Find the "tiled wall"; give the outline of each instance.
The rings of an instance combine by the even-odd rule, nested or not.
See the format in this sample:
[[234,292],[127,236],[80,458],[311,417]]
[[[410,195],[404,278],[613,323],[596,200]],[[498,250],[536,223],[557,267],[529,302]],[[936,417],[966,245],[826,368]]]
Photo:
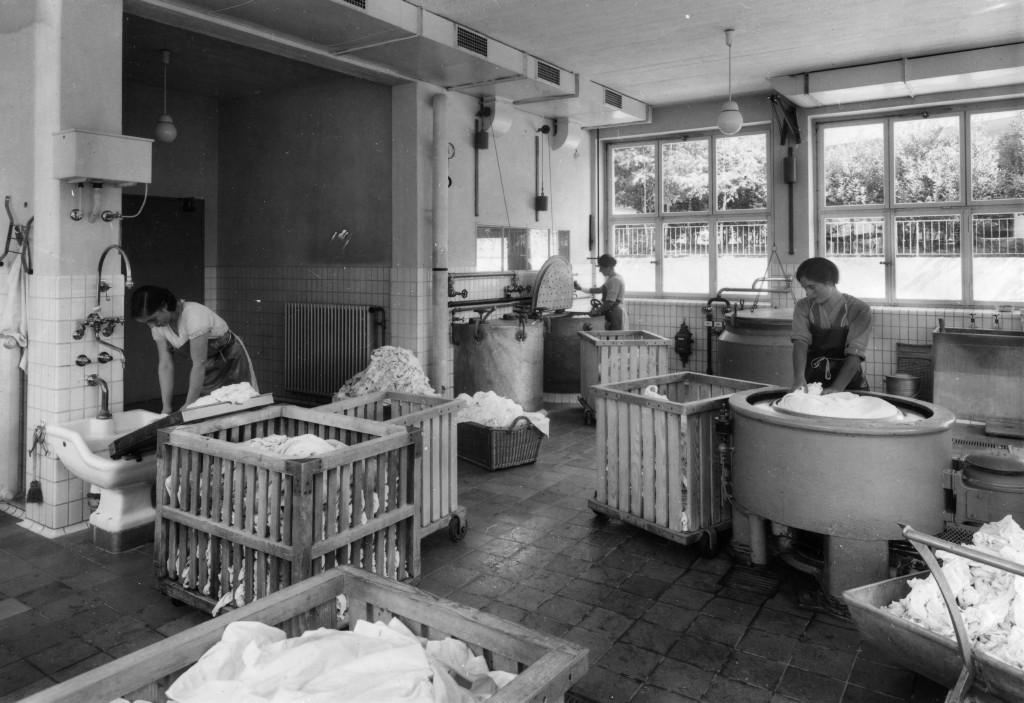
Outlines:
[[[993,328],[995,311],[991,309],[953,309],[873,307],[873,332],[865,366],[868,383],[873,390],[883,392],[885,376],[896,372],[896,343],[931,344],[931,333],[938,325],[939,319],[943,319],[948,327],[970,327],[973,313],[975,327],[987,329]],[[676,354],[671,354],[670,367],[672,372],[685,370],[705,372],[708,358],[708,342],[701,303],[676,301],[626,300],[631,328],[646,330],[670,338],[674,337],[682,320],[686,322],[694,336],[693,352],[685,369]],[[999,328],[1022,331],[1022,320],[1020,310],[1010,313],[999,313]]]
[[[36,274],[30,280],[29,328],[30,332],[27,400],[27,447],[31,448],[33,435],[39,425],[96,416],[100,403],[100,388],[85,384],[85,376],[95,372],[108,383],[111,411],[122,410],[123,370],[120,353],[99,343],[92,329],[87,329],[81,341],[73,338],[77,326],[96,306],[97,275],[47,277]],[[86,497],[90,487],[68,472],[56,458],[39,449],[26,459],[29,481],[38,480],[42,491],[43,503],[26,503],[25,516],[50,533],[59,534],[66,529],[81,526],[88,517]],[[103,317],[121,317],[124,309],[123,278],[115,277],[112,289],[102,296],[99,314]],[[112,336],[99,338],[122,349],[124,345],[124,326],[118,323]],[[102,351],[108,351],[116,360],[103,364],[96,362]],[[79,354],[88,357],[89,363],[81,368],[74,363]],[[17,420],[5,418],[4,423],[12,422]]]

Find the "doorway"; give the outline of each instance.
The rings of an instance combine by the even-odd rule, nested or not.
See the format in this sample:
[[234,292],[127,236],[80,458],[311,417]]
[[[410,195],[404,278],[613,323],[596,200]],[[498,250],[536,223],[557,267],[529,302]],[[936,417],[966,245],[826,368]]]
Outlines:
[[[204,300],[204,200],[192,198],[155,197],[149,196],[139,216],[121,221],[121,243],[131,262],[133,280],[136,286],[153,285],[169,288],[178,298],[200,302]],[[162,404],[157,374],[157,352],[148,327],[131,319],[130,290],[125,299],[125,331],[124,410],[140,408],[160,412]],[[187,390],[189,362],[175,354],[175,408],[184,400]],[[122,212],[137,212],[143,203],[143,196],[125,195],[122,200]]]

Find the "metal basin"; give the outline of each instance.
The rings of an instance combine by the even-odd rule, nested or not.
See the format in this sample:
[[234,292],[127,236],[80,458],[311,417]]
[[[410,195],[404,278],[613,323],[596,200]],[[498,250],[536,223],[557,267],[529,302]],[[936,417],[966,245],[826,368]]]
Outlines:
[[1024,393],[1020,380],[1021,370],[1024,366],[1024,331],[954,328],[941,328],[934,331],[932,344],[934,384],[933,395],[934,402],[953,411],[959,419],[981,421],[997,419],[1019,419],[1024,416]]

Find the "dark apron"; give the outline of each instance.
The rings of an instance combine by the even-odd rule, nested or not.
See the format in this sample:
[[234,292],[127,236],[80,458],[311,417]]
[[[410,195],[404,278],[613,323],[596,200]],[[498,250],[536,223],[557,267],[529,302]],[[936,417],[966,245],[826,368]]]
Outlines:
[[[826,328],[809,321],[809,327],[812,339],[809,346],[805,371],[805,377],[808,383],[820,382],[824,388],[830,387],[846,359],[845,350],[849,327],[845,326],[834,328]],[[858,371],[847,385],[847,390],[869,390],[868,385],[861,370]],[[846,317],[844,302],[844,322]]]
[[606,321],[605,329],[610,331],[619,330],[623,330],[624,326],[624,312],[621,303],[617,302],[603,314]]
[[[244,347],[230,330],[221,337],[208,339],[207,359],[204,363],[204,382],[201,394],[206,395],[217,388],[243,382],[252,382],[252,370]],[[189,342],[174,351],[190,359]]]

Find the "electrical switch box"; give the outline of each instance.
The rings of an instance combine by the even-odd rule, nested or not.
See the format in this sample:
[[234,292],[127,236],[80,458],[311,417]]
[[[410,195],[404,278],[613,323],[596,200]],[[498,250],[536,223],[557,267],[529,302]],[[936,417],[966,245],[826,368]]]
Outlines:
[[54,176],[60,180],[77,183],[86,182],[109,183],[120,187],[142,183],[150,183],[152,178],[152,139],[72,129],[54,133]]

